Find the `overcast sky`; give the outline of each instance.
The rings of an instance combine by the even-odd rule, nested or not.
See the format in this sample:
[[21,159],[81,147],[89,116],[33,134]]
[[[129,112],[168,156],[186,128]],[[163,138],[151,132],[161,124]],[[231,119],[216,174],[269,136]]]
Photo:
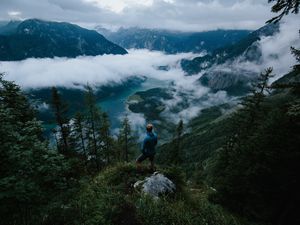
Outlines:
[[136,26],[150,28],[158,28],[187,31],[193,31],[212,30],[220,28],[231,29],[255,29],[264,25],[265,21],[275,15],[270,12],[271,5],[267,3],[267,0],[0,0],[0,20],[37,18],[46,20],[65,21],[79,24],[80,25],[91,28],[96,25],[100,25],[111,28]]

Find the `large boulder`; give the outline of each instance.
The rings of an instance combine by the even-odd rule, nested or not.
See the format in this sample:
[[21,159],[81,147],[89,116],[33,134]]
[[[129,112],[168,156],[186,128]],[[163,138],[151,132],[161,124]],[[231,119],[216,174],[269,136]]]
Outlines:
[[140,191],[151,196],[155,198],[157,198],[162,195],[170,194],[175,192],[176,188],[175,184],[172,181],[162,174],[158,172],[153,173],[150,177],[146,177],[143,181],[138,181],[134,184],[134,188],[137,189],[142,190]]

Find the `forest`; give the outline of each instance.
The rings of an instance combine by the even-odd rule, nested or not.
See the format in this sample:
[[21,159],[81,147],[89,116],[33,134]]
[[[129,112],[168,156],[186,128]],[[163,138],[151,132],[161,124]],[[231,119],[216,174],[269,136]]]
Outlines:
[[[56,126],[51,129],[51,137],[44,135],[42,123],[37,119],[37,112],[29,98],[18,85],[5,79],[5,73],[0,74],[0,225],[74,225],[78,224],[93,225],[168,225],[172,224],[181,225],[266,225],[270,224],[287,225],[300,224],[299,208],[300,200],[299,190],[300,150],[300,50],[291,45],[291,52],[297,62],[288,74],[270,84],[270,79],[274,76],[272,68],[266,68],[252,85],[250,94],[241,98],[240,102],[229,115],[221,117],[219,112],[228,105],[220,105],[203,110],[200,115],[186,125],[181,119],[172,135],[172,140],[157,147],[157,169],[176,184],[176,190],[174,194],[165,195],[156,200],[135,190],[133,184],[153,173],[145,163],[140,171],[136,169],[135,160],[140,151],[141,142],[129,119],[125,114],[117,135],[112,134],[109,115],[98,106],[95,92],[90,84],[85,86],[84,103],[80,111],[70,116],[68,104],[56,87],[52,87],[51,110]],[[267,23],[276,23],[289,13],[298,15],[300,0],[268,0],[273,4],[272,11],[278,14]]]

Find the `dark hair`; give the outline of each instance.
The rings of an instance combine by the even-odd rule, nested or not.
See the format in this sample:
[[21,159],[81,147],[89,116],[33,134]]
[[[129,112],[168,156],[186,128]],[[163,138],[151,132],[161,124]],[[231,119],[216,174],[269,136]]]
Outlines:
[[153,125],[152,124],[148,124],[146,127],[146,130],[149,132],[151,132],[153,128]]

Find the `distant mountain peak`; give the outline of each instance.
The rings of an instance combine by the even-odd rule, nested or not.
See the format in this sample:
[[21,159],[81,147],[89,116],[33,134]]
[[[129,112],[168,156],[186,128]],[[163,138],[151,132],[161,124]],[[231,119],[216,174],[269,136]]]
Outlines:
[[0,32],[0,60],[6,61],[15,60],[21,60],[32,57],[36,58],[55,57],[76,57],[80,55],[86,55],[93,56],[107,54],[127,54],[127,51],[123,48],[109,41],[99,33],[93,30],[89,30],[76,25],[64,22],[60,22],[46,21],[38,19],[29,19],[21,22],[15,26],[11,26],[9,32]]
[[173,54],[183,52],[194,52],[199,53],[205,51],[209,52],[226,45],[235,43],[250,33],[250,30],[219,30],[200,32],[187,32],[171,30],[155,29],[151,29],[135,27],[124,28],[122,27],[118,30],[114,32],[110,31],[99,26],[95,28],[99,33],[104,35],[107,39],[112,41],[127,49],[133,48],[140,49],[146,49],[160,51]]

